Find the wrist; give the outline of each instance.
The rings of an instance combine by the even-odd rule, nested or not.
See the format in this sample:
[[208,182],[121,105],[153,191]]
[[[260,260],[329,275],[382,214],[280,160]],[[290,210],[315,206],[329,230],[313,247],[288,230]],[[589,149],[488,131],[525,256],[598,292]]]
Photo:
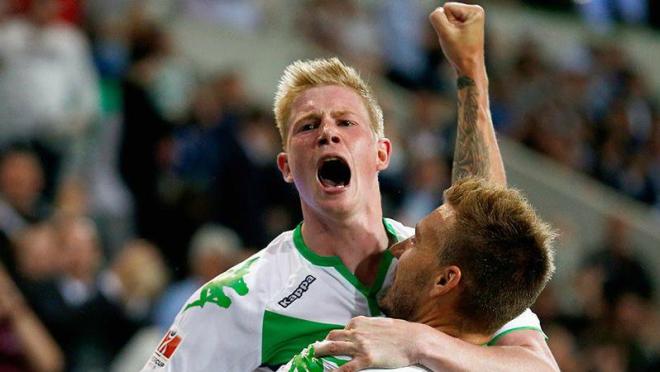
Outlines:
[[460,65],[456,65],[454,69],[458,77],[462,77],[465,76],[471,78],[479,86],[488,84],[488,79],[486,71],[486,67],[482,56],[482,58],[471,59],[464,61]]
[[415,338],[411,352],[411,360],[416,364],[425,365],[425,361],[428,361],[430,357],[431,359],[433,354],[437,352],[436,338],[439,332],[429,326],[420,324],[420,328]]

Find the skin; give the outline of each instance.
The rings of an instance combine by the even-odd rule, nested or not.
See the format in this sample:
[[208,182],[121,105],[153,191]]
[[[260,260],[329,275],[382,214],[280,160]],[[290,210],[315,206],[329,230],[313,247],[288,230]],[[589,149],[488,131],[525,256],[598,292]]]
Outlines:
[[379,302],[381,308],[387,316],[426,324],[453,336],[464,339],[468,338],[479,344],[488,341],[490,335],[485,334],[476,339],[461,330],[461,318],[450,316],[456,313],[454,305],[459,294],[458,285],[461,279],[461,269],[453,265],[440,267],[438,261],[439,251],[442,247],[441,238],[450,232],[454,219],[454,212],[450,205],[444,204],[419,221],[415,228],[415,235],[395,245],[391,249],[392,254],[398,259],[397,272],[392,284]]
[[383,297],[379,300],[379,304],[384,313],[389,317],[419,322],[425,318],[429,308],[435,313],[436,306],[426,306],[435,304],[427,300],[433,288],[433,280],[430,280],[437,267],[437,254],[436,249],[440,247],[438,230],[445,230],[448,217],[453,213],[451,209],[443,205],[422,219],[415,227],[415,235],[395,245],[390,249],[392,253],[398,260],[397,271],[392,284]]
[[[310,249],[321,255],[336,255],[366,285],[372,284],[383,251],[390,245],[383,224],[377,173],[388,166],[392,145],[385,139],[378,139],[370,130],[366,108],[359,96],[346,87],[324,86],[309,89],[300,94],[292,105],[285,152],[278,154],[278,166],[286,182],[295,183],[300,194],[304,221],[302,229],[303,236]],[[392,368],[421,363],[433,370],[559,370],[542,335],[534,331],[513,332],[499,339],[498,347],[482,348],[457,339],[426,325],[394,319],[358,317],[349,323],[344,331],[334,331],[327,338],[331,341],[316,350],[316,355],[348,355],[354,358],[338,371],[352,371],[374,366]],[[432,13],[430,18],[446,55],[463,81],[458,94],[458,135],[452,180],[457,180],[468,175],[482,176],[495,183],[506,184],[506,178],[488,107],[488,85],[483,52],[484,12],[480,7],[454,3],[448,3]],[[329,155],[338,155],[345,159],[351,169],[351,184],[344,190],[325,189],[316,178],[319,159]]]
[[28,368],[33,371],[47,371],[54,372],[63,370],[64,360],[62,352],[57,344],[40,321],[26,303],[20,292],[1,264],[0,266],[0,317],[10,328],[20,345]]
[[[391,142],[385,138],[377,138],[371,130],[368,112],[362,98],[350,88],[332,85],[312,88],[305,91],[294,100],[286,143],[286,151],[278,155],[277,163],[285,182],[294,183],[299,192],[304,220],[302,230],[305,240],[312,250],[321,255],[337,255],[365,284],[374,281],[376,267],[382,253],[389,245],[388,237],[383,227],[378,173],[389,165]],[[330,156],[343,158],[351,170],[350,183],[344,187],[326,187],[318,180],[317,173],[321,160]]]

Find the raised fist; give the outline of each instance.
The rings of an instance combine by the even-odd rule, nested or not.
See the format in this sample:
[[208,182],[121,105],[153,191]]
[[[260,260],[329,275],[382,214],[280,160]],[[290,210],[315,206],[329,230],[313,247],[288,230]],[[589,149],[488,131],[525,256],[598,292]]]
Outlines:
[[484,68],[484,42],[485,12],[481,6],[450,2],[436,9],[428,16],[439,38],[439,41],[445,55],[459,75],[469,75],[473,72]]

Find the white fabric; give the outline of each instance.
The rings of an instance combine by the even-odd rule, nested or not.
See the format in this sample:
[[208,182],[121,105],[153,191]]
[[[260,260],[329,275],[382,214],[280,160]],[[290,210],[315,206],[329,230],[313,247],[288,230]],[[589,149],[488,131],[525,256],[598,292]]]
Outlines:
[[[143,371],[204,371],[210,370],[233,371],[252,371],[268,361],[263,359],[262,350],[264,334],[263,329],[266,312],[296,320],[308,321],[321,324],[335,325],[339,328],[346,324],[354,317],[361,315],[380,315],[370,313],[367,297],[344,277],[334,266],[318,266],[306,259],[297,249],[293,240],[293,230],[280,235],[261,251],[209,283],[222,281],[240,269],[245,262],[251,262],[243,280],[250,291],[242,297],[233,289],[225,286],[222,292],[232,301],[228,308],[223,308],[212,302],[206,302],[203,307],[196,306],[181,310],[171,328],[182,340],[169,360],[156,352],[147,362]],[[302,295],[284,308],[279,302],[293,293],[310,274],[315,278]],[[394,221],[388,220],[400,240],[412,235],[413,230]],[[187,305],[199,300],[205,286],[190,297]],[[281,337],[295,337],[299,329],[290,329]],[[283,363],[303,348],[306,344],[291,352]],[[388,268],[387,279],[393,272],[394,265]]]
[[[193,294],[179,314],[164,341],[178,338],[180,342],[168,359],[164,355],[167,351],[166,342],[160,342],[160,347],[147,362],[142,371],[253,371],[268,366],[276,367],[285,363],[308,344],[323,338],[332,329],[341,328],[354,317],[362,315],[371,316],[380,315],[374,305],[377,293],[364,294],[364,288],[357,288],[346,276],[347,269],[342,265],[330,265],[331,258],[323,257],[321,264],[316,260],[308,260],[295,245],[293,230],[280,235],[263,250],[208,283]],[[386,220],[386,224],[399,241],[413,235],[414,230],[392,220]],[[387,287],[393,276],[395,259],[387,268],[383,286]],[[533,313],[529,312],[534,319],[521,319],[517,324],[528,326],[538,326],[538,320]],[[313,335],[316,339],[308,340],[308,323],[321,329]],[[219,306],[219,297],[226,297],[232,302],[226,307]],[[248,291],[241,296],[241,284],[236,280],[240,276]],[[315,279],[301,290],[302,283],[311,276]],[[296,293],[294,300],[283,305],[283,300]],[[273,347],[273,339],[279,340]],[[273,317],[281,322],[272,322]],[[224,288],[217,285],[224,282]],[[229,282],[237,285],[229,286]]]

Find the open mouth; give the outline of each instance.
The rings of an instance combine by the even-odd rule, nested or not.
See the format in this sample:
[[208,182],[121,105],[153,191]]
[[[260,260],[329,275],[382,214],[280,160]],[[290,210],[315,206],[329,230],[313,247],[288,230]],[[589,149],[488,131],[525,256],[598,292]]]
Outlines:
[[349,185],[351,176],[351,171],[346,161],[338,157],[329,157],[322,160],[317,173],[317,177],[322,185],[327,188],[342,188]]

